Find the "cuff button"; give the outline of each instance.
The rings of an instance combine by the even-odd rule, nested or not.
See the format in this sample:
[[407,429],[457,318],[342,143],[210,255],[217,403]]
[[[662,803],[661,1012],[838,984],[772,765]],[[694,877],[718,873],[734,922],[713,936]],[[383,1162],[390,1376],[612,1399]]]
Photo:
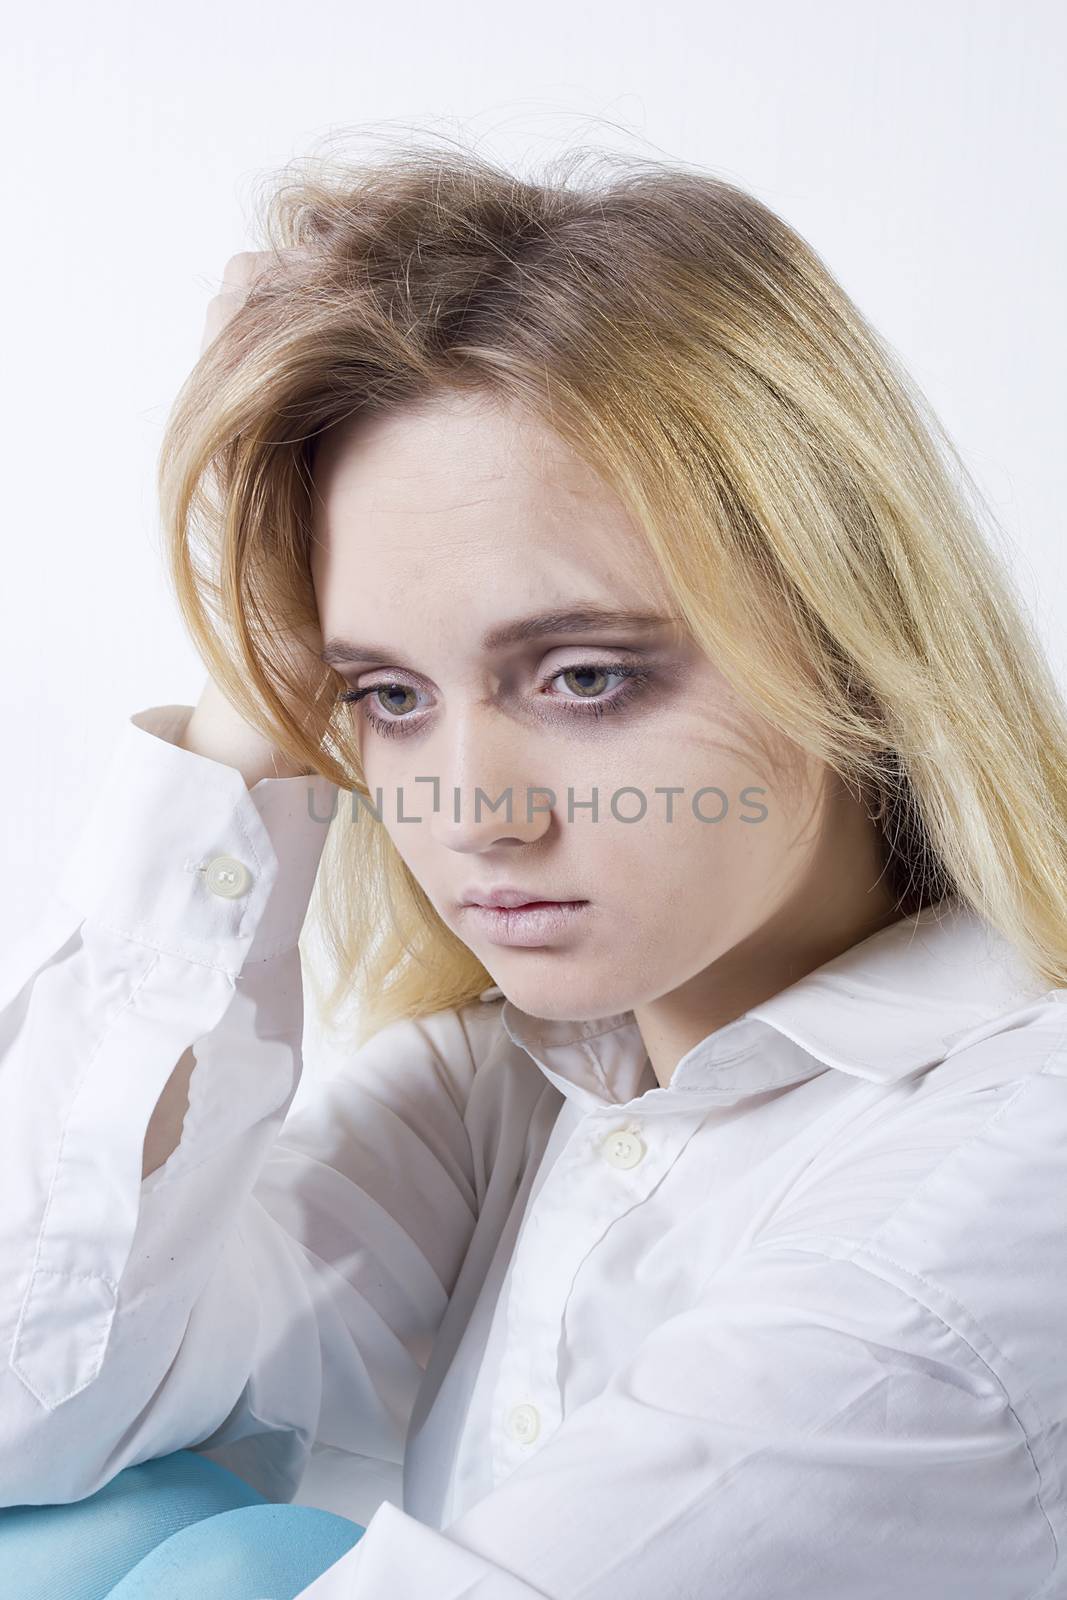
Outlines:
[[220,855],[207,863],[205,869],[205,878],[207,885],[214,894],[227,898],[237,898],[247,893],[252,883],[252,874],[244,863],[229,855]]

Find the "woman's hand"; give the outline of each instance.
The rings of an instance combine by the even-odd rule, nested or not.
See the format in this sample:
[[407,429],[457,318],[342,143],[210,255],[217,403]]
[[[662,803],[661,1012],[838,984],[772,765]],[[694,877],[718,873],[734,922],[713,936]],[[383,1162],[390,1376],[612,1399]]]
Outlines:
[[271,251],[243,251],[232,256],[225,265],[222,288],[208,303],[200,349],[201,356],[245,301],[251,289],[265,266],[276,258]]
[[199,699],[177,742],[180,748],[189,750],[238,769],[249,788],[264,777],[288,777],[306,775],[310,769],[292,764],[261,734],[247,722],[229,700],[215,680],[210,675],[206,680]]

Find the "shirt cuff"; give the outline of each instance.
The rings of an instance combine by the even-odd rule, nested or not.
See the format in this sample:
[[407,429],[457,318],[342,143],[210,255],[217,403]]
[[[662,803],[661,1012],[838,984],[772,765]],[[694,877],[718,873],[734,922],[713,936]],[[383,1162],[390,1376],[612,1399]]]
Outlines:
[[294,1600],[380,1600],[387,1594],[390,1600],[549,1600],[544,1592],[425,1524],[386,1501],[380,1505],[357,1544],[300,1593]]
[[55,890],[58,897],[91,919],[141,943],[235,975],[250,961],[264,960],[296,945],[300,934],[329,825],[337,806],[337,785],[320,775],[262,779],[249,790],[239,769],[179,747],[176,742],[193,708],[177,705],[146,708],[128,717],[88,806]]

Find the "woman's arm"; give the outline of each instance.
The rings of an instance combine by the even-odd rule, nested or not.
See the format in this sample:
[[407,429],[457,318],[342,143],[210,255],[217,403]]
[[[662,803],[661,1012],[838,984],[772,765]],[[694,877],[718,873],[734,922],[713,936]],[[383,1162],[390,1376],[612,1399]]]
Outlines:
[[1022,1600],[1051,1594],[1057,1544],[1046,1509],[1062,1522],[1054,1483],[1043,1480],[1024,1428],[980,1330],[952,1326],[916,1295],[879,1274],[877,1259],[838,1259],[814,1249],[753,1248],[712,1277],[698,1303],[659,1325],[595,1397],[578,1406],[488,1495],[439,1532],[385,1501],[357,1545],[306,1590],[305,1600],[551,1600],[956,1600]]
[[[239,770],[249,790],[264,779],[280,779],[303,775],[305,770],[290,763],[241,717],[211,677],[207,678],[199,700],[175,742],[178,747]],[[163,1165],[178,1145],[188,1104],[189,1083],[196,1061],[193,1050],[185,1050],[159,1097],[146,1132],[141,1176],[146,1177]]]
[[[363,1045],[299,1115],[285,1122],[302,1066],[302,975],[298,943],[323,844],[334,786],[320,776],[273,779],[248,788],[239,771],[176,744],[187,706],[141,711],[127,723],[77,839],[33,928],[22,933],[0,968],[0,1506],[84,1499],[128,1465],[187,1446],[211,1449],[270,1498],[291,1497],[317,1437],[351,1453],[399,1462],[428,1347],[444,1313],[476,1220],[475,1182],[464,1114],[475,1065],[456,1014],[392,1025]],[[178,1145],[143,1179],[146,1130],[176,1061],[195,1057]],[[214,894],[205,866],[248,868],[245,893]]]

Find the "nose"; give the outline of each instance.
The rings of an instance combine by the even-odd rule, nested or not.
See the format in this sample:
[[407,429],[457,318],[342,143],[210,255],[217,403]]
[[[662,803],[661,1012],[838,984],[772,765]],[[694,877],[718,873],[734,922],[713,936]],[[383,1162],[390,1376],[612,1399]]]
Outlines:
[[438,803],[429,827],[435,840],[453,850],[475,852],[497,844],[528,844],[541,838],[552,827],[555,793],[533,774],[528,747],[524,753],[521,733],[510,727],[493,730],[483,721],[477,730],[470,719],[464,719],[462,727],[457,726],[446,761],[441,763]]

